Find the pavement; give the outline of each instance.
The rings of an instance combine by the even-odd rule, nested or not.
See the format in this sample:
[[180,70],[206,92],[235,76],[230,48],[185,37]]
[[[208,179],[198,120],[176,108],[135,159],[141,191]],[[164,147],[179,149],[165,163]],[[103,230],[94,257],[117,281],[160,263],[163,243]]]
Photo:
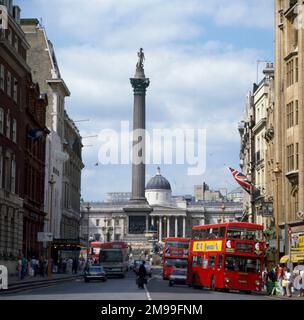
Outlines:
[[9,276],[8,281],[8,288],[9,289],[0,291],[0,295],[8,294],[14,292],[19,292],[33,288],[35,288],[53,285],[62,282],[74,280],[81,277],[82,279],[82,274],[52,274],[51,278],[48,278],[48,276],[43,277],[39,275],[35,276],[37,277],[31,276],[27,276],[23,279],[22,280],[17,277],[19,276]]

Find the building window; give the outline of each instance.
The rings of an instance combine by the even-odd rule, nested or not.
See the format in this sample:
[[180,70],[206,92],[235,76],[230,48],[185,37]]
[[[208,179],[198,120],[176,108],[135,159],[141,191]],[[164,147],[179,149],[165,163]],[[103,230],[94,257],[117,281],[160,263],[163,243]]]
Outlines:
[[12,45],[13,33],[11,29],[8,29],[8,40],[11,45]]
[[287,128],[290,128],[294,126],[294,103],[292,102],[288,104],[287,105]]
[[13,99],[16,103],[18,99],[18,83],[17,79],[13,78]]
[[295,158],[295,169],[298,170],[299,170],[299,143],[296,143]]
[[294,170],[294,144],[292,144],[287,146],[287,171],[289,172]]
[[298,100],[296,100],[295,103],[295,125],[298,125],[299,123],[299,115],[298,104]]
[[287,62],[287,66],[286,64],[287,70],[286,74],[287,82],[287,87],[291,86],[293,84],[294,80],[294,64],[292,59],[291,61]]
[[6,154],[4,162],[4,184],[5,190],[9,191],[10,189],[10,181],[11,183],[10,175],[11,177],[10,171],[11,173],[10,167],[11,163],[10,162],[10,158],[9,154]]
[[12,126],[12,138],[13,142],[17,143],[17,123],[16,119],[13,119]]
[[14,193],[15,193],[16,181],[16,162],[13,158],[11,161],[11,192]]
[[100,219],[96,219],[96,226],[98,227],[100,224]]
[[0,188],[2,188],[3,184],[3,155],[1,147],[0,149]]
[[120,224],[120,223],[119,219],[115,219],[115,226],[119,226]]
[[17,35],[15,35],[14,38],[14,47],[17,52],[18,52],[19,43],[18,42],[19,40]]
[[10,72],[8,70],[7,75],[7,95],[11,97],[11,85],[12,77]]
[[0,67],[0,90],[1,88],[4,92],[4,82],[5,78],[4,69],[4,65],[1,64]]
[[1,107],[0,109],[0,133],[3,134],[4,132],[4,111]]
[[295,58],[295,82],[298,82],[298,71],[299,73],[298,66],[298,58]]
[[7,113],[6,118],[6,137],[10,139],[10,117],[9,113]]

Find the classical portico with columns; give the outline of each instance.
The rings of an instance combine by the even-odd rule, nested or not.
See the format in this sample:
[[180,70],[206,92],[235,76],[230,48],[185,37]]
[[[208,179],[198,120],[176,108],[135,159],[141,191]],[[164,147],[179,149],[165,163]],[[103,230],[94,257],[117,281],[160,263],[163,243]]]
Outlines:
[[[139,215],[140,219],[134,219],[134,214],[131,215],[123,209],[130,203],[126,198],[127,194],[124,192],[120,202],[117,196],[114,201],[108,200],[104,202],[94,202],[89,204],[89,211],[88,208],[88,203],[84,202],[82,206],[82,220],[81,235],[85,240],[88,236],[88,230],[90,240],[109,241],[126,241],[136,250],[150,250],[153,243],[163,243],[165,238],[170,237],[191,237],[192,226],[216,223],[223,221],[238,221],[242,218],[243,212],[243,208],[241,203],[229,201],[220,202],[212,201],[195,201],[195,199],[190,200],[186,197],[172,195],[171,186],[169,182],[161,173],[158,167],[155,176],[150,179],[146,185],[145,190],[145,197],[151,210],[144,217],[142,213]],[[148,239],[146,235],[150,233],[154,235],[154,240]],[[129,193],[130,200],[133,193]],[[89,215],[89,226],[87,219]]]

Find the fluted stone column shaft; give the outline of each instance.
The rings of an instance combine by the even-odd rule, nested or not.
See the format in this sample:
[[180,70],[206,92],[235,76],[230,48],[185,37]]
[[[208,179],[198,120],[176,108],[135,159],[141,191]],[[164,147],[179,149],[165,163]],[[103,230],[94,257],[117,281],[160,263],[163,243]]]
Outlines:
[[175,217],[175,237],[177,237],[178,231],[178,217]]
[[183,217],[183,237],[185,237],[186,232],[185,219],[187,218]]
[[[144,135],[146,115],[145,108],[145,99],[146,89],[149,85],[149,79],[145,78],[134,78],[130,79],[134,91],[134,99],[133,122],[133,147],[137,145],[141,147],[140,150],[136,150],[136,148],[133,148],[132,171],[132,200],[145,200],[145,135]],[[138,163],[141,159],[142,161]]]
[[170,218],[168,215],[167,220],[167,236],[169,239],[170,235]]
[[163,241],[162,240],[162,217],[159,217],[159,242]]

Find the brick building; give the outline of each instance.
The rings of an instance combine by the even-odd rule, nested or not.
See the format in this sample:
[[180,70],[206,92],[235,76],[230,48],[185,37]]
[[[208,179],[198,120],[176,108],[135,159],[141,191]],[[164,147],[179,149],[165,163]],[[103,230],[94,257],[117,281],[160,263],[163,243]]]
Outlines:
[[[24,207],[23,230],[23,253],[27,256],[40,256],[43,252],[42,243],[37,241],[37,232],[43,232],[44,226],[44,220],[46,213],[44,210],[44,189],[45,167],[45,158],[46,136],[48,131],[45,127],[47,99],[45,94],[41,95],[38,84],[33,84],[29,75],[28,84],[24,126],[25,126],[24,153]],[[35,134],[37,131],[43,135],[36,137]]]
[[[34,156],[26,134],[33,128],[40,129],[45,127],[45,107],[47,102],[44,97],[40,95],[39,87],[33,83],[30,69],[27,63],[27,53],[29,45],[20,26],[20,7],[12,5],[12,1],[0,1],[3,10],[1,14],[6,16],[7,25],[1,25],[0,34],[0,264],[7,266],[10,273],[16,273],[16,258],[22,254],[39,254],[36,232],[41,230],[33,226],[39,221],[43,221],[44,214],[41,210],[41,200],[38,193],[34,196],[38,190],[42,192],[41,180],[45,177],[40,175],[44,168],[44,137],[42,136],[32,149],[38,154]],[[29,171],[32,166],[36,170]]]
[[14,6],[8,8],[7,23],[7,29],[0,29],[0,264],[4,264],[9,268],[9,272],[15,271],[15,262],[18,255],[22,253],[23,207],[23,176],[24,162],[23,151],[20,145],[23,133],[23,125],[22,121],[25,113],[24,109],[26,92],[26,77],[30,70],[26,63],[26,52],[29,46],[19,25],[19,19],[20,9]]

